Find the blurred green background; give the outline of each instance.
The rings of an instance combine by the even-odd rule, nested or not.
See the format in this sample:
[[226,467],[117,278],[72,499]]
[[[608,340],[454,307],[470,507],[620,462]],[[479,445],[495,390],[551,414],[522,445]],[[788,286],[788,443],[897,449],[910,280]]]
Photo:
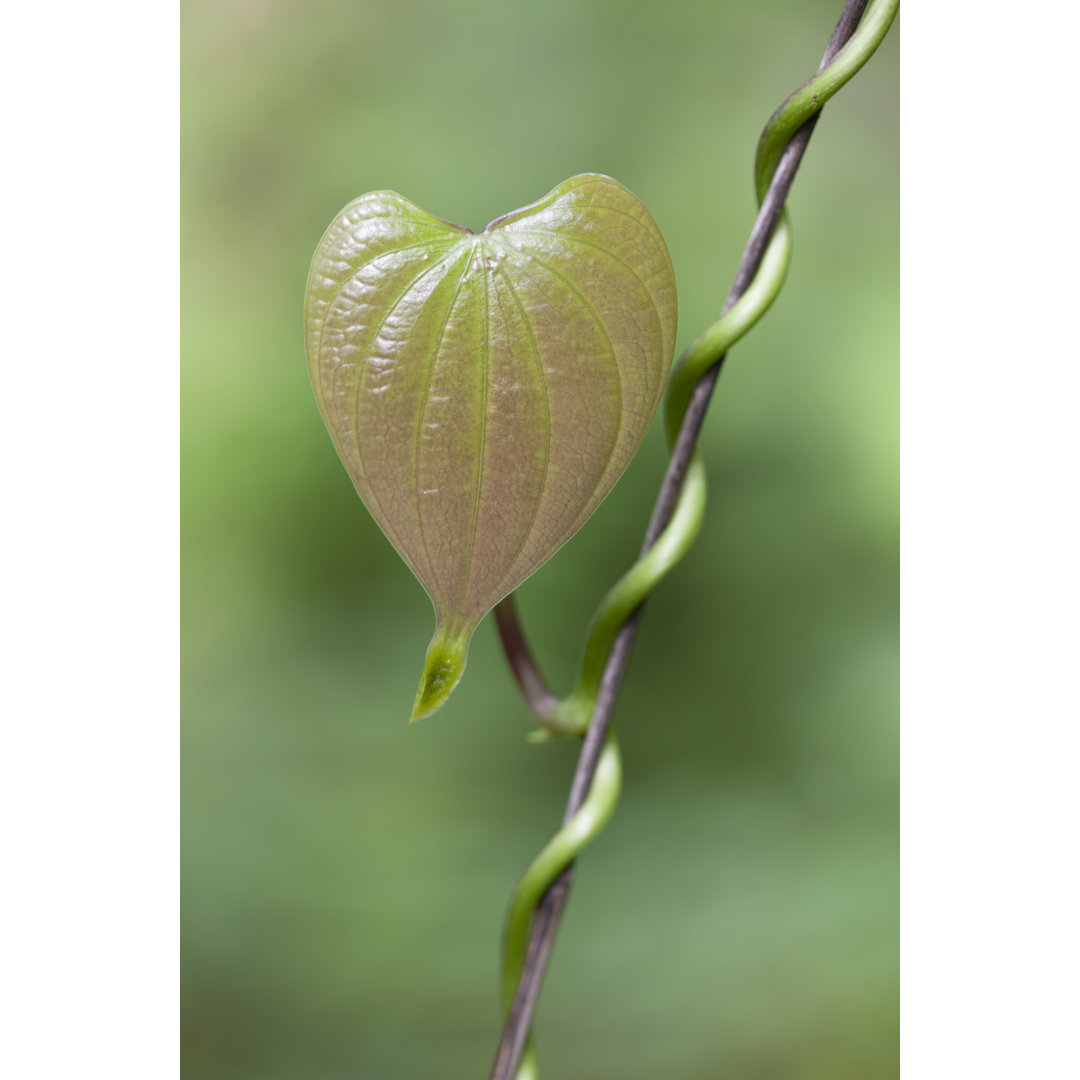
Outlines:
[[[310,256],[326,224],[346,202],[368,189],[393,188],[437,215],[477,228],[580,171],[603,171],[621,180],[647,204],[668,239],[680,289],[680,350],[718,313],[754,215],[750,175],[757,134],[774,107],[815,68],[842,4],[837,0],[727,2],[332,0],[187,0],[182,9],[184,1065],[190,1080],[333,1080],[486,1077],[498,1036],[497,951],[504,906],[517,877],[559,821],[577,747],[526,745],[527,720],[488,623],[476,634],[467,675],[443,713],[411,728],[406,723],[434,619],[427,598],[367,515],[334,453],[308,388],[302,337],[302,297]],[[537,1018],[542,1071],[551,1080],[738,1077],[742,1080],[873,1080],[897,1075],[898,336],[898,26],[876,57],[825,112],[790,200],[796,241],[792,274],[775,308],[730,357],[704,435],[712,495],[704,532],[689,556],[650,602],[617,713],[625,757],[624,801],[610,827],[583,860]],[[527,628],[553,684],[567,689],[589,614],[614,577],[633,560],[665,462],[659,426],[594,520],[519,593]]]

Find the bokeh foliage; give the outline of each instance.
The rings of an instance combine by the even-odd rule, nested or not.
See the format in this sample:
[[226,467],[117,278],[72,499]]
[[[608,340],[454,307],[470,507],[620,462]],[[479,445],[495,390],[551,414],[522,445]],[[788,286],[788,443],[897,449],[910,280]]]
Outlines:
[[[309,258],[328,221],[348,200],[369,189],[394,188],[434,213],[476,228],[584,170],[613,174],[643,199],[667,236],[680,288],[680,349],[717,313],[752,221],[752,147],[772,108],[815,67],[841,6],[836,2],[593,2],[188,0],[183,9],[183,227],[184,1055],[191,1080],[340,1080],[485,1076],[497,1040],[497,937],[510,887],[560,817],[576,748],[525,746],[527,722],[489,626],[477,633],[466,678],[440,715],[410,729],[406,722],[431,624],[430,603],[362,508],[318,418],[303,362],[302,299]],[[776,306],[731,356],[705,429],[712,501],[700,542],[650,602],[618,713],[626,770],[625,797],[612,825],[583,861],[538,1018],[544,1073],[562,1080],[642,1077],[874,1080],[896,1076],[897,856],[898,28],[824,114],[795,187],[793,272]],[[615,575],[633,559],[664,464],[659,425],[592,523],[520,592],[524,619],[553,683],[567,687],[589,614]]]

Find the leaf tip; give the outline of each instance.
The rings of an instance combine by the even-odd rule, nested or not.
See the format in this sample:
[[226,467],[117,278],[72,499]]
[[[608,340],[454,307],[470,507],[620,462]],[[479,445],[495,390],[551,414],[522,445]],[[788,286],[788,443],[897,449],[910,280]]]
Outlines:
[[471,636],[471,628],[449,630],[440,625],[437,629],[426,654],[425,665],[410,719],[410,724],[432,715],[445,703],[460,680],[465,668],[469,643]]

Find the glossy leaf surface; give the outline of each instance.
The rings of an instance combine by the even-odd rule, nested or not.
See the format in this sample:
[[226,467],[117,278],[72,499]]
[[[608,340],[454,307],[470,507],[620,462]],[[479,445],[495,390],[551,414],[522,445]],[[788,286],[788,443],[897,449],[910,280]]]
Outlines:
[[428,715],[444,702],[464,669],[469,638],[484,615],[561,547],[580,528],[611,489],[640,444],[662,397],[670,367],[676,332],[676,292],[671,262],[660,231],[637,197],[607,176],[585,175],[569,179],[534,204],[494,220],[480,235],[434,217],[393,192],[370,192],[348,205],[329,228],[314,256],[306,298],[306,343],[312,386],[326,425],[364,503],[430,595],[438,620],[412,718]]

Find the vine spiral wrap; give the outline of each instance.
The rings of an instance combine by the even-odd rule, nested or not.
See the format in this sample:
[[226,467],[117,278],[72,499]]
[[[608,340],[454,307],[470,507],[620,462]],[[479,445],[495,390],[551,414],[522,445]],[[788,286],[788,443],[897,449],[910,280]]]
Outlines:
[[[694,446],[672,516],[656,541],[606,595],[589,627],[577,685],[567,697],[558,701],[545,685],[524,644],[511,594],[495,609],[501,637],[527,701],[541,729],[533,734],[533,739],[584,735],[593,715],[610,652],[620,630],[655,587],[683,557],[701,529],[706,499],[706,473],[701,451]],[[528,868],[512,897],[503,938],[502,995],[504,1012],[509,1013],[525,961],[533,915],[545,892],[581,851],[603,829],[615,809],[621,785],[620,753],[613,726],[609,725],[588,793],[578,811],[561,827]],[[674,447],[695,387],[770,307],[785,279],[791,256],[791,233],[786,212],[782,210],[750,282],[740,296],[738,280],[721,316],[683,353],[671,378],[664,411],[669,448]],[[882,42],[897,12],[900,0],[871,0],[852,34],[836,55],[784,102],[767,123],[758,144],[755,165],[755,185],[759,208],[764,204],[785,149],[803,126],[817,115],[822,105],[854,76]],[[515,1080],[536,1080],[538,1071],[530,1034],[515,1074]]]

